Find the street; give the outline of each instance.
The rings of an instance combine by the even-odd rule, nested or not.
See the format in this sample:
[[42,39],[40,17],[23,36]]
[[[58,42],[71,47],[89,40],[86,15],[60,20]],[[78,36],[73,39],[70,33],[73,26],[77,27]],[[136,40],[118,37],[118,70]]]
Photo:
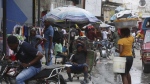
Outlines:
[[[115,76],[113,72],[113,61],[108,59],[103,59],[102,61],[98,62],[98,64],[94,67],[93,68],[92,73],[91,71],[92,75],[92,80],[88,83],[91,84],[122,84],[121,77],[122,76],[118,75]],[[149,77],[150,79],[150,74],[148,73],[143,73],[142,70],[142,63],[141,63],[139,50],[135,50],[136,56],[136,58],[134,58],[133,67],[132,65],[131,72],[130,70],[132,80],[132,84],[149,84],[150,82]],[[80,77],[80,78],[78,81],[76,77],[75,79],[74,77],[73,82],[69,82],[66,84],[80,84],[80,81],[83,80],[83,77]],[[67,79],[68,77],[65,70],[61,73],[63,75],[64,79]],[[113,57],[114,56],[111,56],[111,60]],[[43,59],[44,61],[44,58]]]
[[[94,84],[122,84],[121,81],[121,79],[119,75],[117,75],[117,79],[115,79],[115,76],[113,72],[112,63],[113,63],[112,60],[105,59],[103,60],[98,64],[97,65],[93,70],[93,74],[92,81]],[[150,79],[150,74],[146,73],[143,73],[142,70],[142,63],[140,59],[140,55],[139,50],[135,50],[136,56],[136,58],[134,58],[133,67],[132,65],[131,72],[130,70],[132,80],[132,84],[149,84],[150,82],[149,77]]]

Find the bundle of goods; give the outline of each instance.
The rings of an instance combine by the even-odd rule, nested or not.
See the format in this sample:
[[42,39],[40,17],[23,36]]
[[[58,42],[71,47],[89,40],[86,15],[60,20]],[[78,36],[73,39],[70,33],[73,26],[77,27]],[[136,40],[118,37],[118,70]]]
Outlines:
[[137,13],[130,10],[125,10],[127,11],[122,11],[116,14],[117,19],[115,20],[114,21],[116,28],[128,28],[137,26],[138,15],[136,14]]

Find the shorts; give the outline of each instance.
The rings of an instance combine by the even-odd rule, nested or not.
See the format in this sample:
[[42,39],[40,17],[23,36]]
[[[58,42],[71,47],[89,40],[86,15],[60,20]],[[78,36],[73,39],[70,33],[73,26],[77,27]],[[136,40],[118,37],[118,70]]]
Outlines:
[[76,65],[72,65],[71,70],[72,73],[79,73],[84,71],[84,68],[85,66],[88,67],[87,64],[80,64]]
[[133,62],[133,56],[124,56],[122,57],[126,57],[126,63],[125,74],[128,74],[132,66]]

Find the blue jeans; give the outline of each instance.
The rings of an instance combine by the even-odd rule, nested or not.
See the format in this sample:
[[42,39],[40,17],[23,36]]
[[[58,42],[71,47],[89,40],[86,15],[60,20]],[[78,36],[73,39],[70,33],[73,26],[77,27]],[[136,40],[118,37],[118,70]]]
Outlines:
[[16,78],[16,84],[25,84],[25,82],[24,81],[31,78],[32,77],[41,71],[41,68],[38,68],[31,66],[27,68],[22,70]]
[[52,63],[53,53],[51,53],[50,62],[48,62],[48,49],[49,51],[48,47],[46,50],[45,48],[45,55],[46,65],[48,66],[52,65]]

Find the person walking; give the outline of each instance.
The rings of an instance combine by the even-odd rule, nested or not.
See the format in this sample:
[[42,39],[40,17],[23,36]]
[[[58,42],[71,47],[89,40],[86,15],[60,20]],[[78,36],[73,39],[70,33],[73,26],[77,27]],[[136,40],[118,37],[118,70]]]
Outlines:
[[131,77],[129,72],[132,66],[133,62],[132,50],[132,46],[134,41],[134,39],[130,34],[130,29],[128,28],[124,28],[120,30],[121,36],[121,37],[118,41],[119,50],[120,56],[121,57],[125,57],[126,59],[126,64],[125,73],[123,73],[121,74],[122,78],[122,80],[123,84],[131,84]]
[[46,18],[48,19],[45,19],[44,24],[45,25],[44,32],[44,38],[47,40],[44,44],[45,53],[46,65],[48,66],[52,64],[53,50],[53,39],[54,31],[52,26],[50,26],[54,23],[54,19],[50,18]]

